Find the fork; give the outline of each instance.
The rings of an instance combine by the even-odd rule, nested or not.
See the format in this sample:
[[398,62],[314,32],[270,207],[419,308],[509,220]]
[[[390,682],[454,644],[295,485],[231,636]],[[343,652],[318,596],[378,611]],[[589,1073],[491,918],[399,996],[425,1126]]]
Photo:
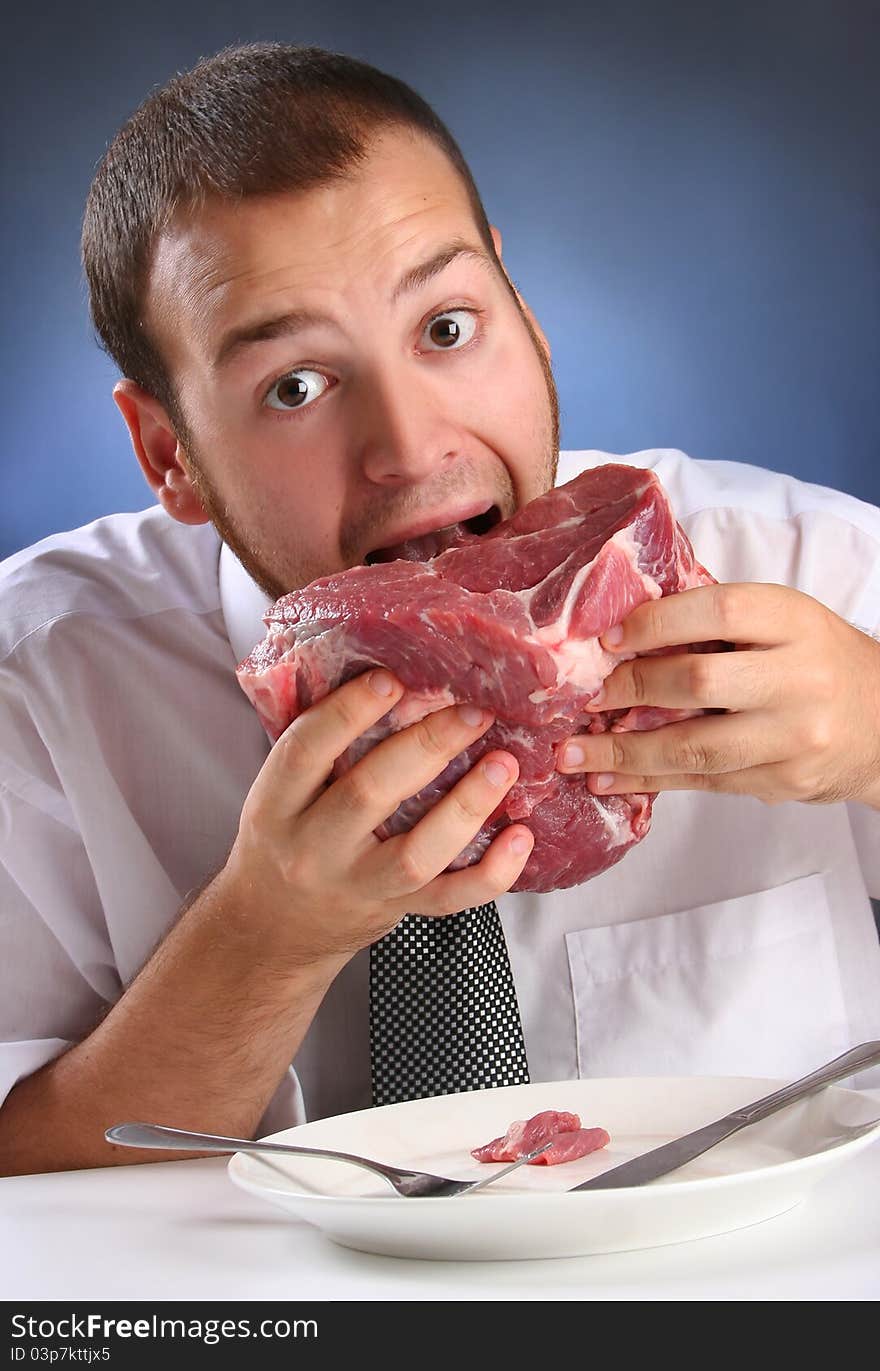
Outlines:
[[226,1153],[237,1152],[260,1154],[265,1153],[314,1157],[345,1162],[379,1175],[400,1195],[407,1198],[437,1196],[451,1197],[482,1189],[537,1157],[553,1144],[552,1138],[499,1171],[476,1181],[455,1180],[424,1172],[396,1167],[354,1154],[289,1144],[266,1142],[188,1131],[156,1124],[133,1122],[114,1125],[105,1131],[106,1141],[124,1146],[151,1149]]

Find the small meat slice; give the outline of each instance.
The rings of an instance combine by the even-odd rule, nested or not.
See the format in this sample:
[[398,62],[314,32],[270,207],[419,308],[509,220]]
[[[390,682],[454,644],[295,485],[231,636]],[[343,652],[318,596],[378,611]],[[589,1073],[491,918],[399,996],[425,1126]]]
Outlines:
[[578,1114],[548,1110],[540,1113],[527,1120],[520,1120],[512,1123],[504,1136],[495,1139],[482,1147],[473,1150],[471,1155],[480,1161],[492,1162],[505,1161],[516,1161],[559,1133],[575,1131],[581,1127]]
[[579,1115],[568,1112],[547,1110],[540,1113],[525,1121],[520,1120],[513,1122],[504,1136],[472,1151],[471,1155],[480,1162],[508,1162],[517,1161],[551,1138],[555,1139],[553,1146],[529,1163],[551,1165],[573,1160],[605,1146],[610,1140],[609,1134],[602,1128],[582,1129]]
[[558,1134],[550,1148],[531,1161],[528,1165],[554,1165],[575,1160],[607,1145],[610,1141],[610,1135],[602,1128],[580,1129]]

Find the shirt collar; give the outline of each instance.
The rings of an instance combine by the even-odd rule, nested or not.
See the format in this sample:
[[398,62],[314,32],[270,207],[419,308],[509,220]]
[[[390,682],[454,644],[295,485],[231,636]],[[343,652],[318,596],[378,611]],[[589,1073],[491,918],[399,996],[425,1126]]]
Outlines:
[[221,543],[219,562],[219,588],[220,602],[228,636],[237,665],[241,662],[265,636],[266,629],[263,618],[273,601],[253,580],[227,544]]

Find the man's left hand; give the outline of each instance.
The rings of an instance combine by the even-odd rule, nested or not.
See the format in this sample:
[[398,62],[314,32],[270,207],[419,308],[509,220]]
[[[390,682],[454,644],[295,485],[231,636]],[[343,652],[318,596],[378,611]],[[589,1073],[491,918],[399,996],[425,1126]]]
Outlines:
[[[735,644],[737,652],[686,652],[634,657],[617,666],[588,708],[594,712],[639,707],[726,711],[670,723],[651,731],[581,734],[558,745],[558,769],[564,773],[586,772],[589,790],[598,795],[688,789],[750,794],[768,803],[792,800],[816,803],[856,799],[880,809],[880,644],[804,593],[778,585],[734,583],[696,588],[643,604],[601,640],[604,648],[616,654],[643,653],[719,640]],[[581,749],[581,760],[568,760],[570,747]]]

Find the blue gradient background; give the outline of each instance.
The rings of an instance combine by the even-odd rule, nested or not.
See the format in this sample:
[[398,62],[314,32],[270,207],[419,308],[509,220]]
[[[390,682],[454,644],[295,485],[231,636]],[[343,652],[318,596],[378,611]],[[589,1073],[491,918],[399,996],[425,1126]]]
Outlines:
[[876,77],[880,62],[880,7],[871,0],[768,0],[764,3],[463,4],[453,0],[425,14],[418,4],[301,3],[155,0],[147,6],[43,4],[5,20],[2,90],[6,213],[2,225],[4,439],[0,461],[0,554],[110,511],[139,508],[151,502],[109,392],[116,372],[92,340],[78,258],[79,220],[93,169],[111,135],[151,87],[229,42],[267,38],[318,43],[360,56],[403,77],[428,97],[458,137],[504,240],[508,269],[550,336],[561,397],[564,445],[625,452],[648,446],[679,446],[696,456],[750,461],[833,485],[880,504],[878,369],[880,350],[880,171]]

